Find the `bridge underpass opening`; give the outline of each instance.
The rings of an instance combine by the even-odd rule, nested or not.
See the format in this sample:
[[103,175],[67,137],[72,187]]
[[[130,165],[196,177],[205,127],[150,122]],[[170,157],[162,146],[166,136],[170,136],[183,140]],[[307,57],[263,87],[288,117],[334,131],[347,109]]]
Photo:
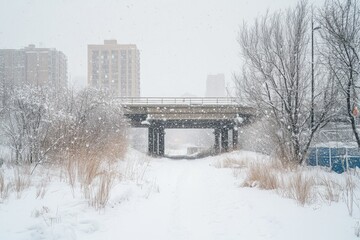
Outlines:
[[[218,129],[164,129],[164,152],[159,154],[159,153],[154,154],[149,152],[149,141],[148,136],[149,132],[149,128],[130,128],[128,133],[130,145],[136,150],[156,156],[158,155],[162,156],[163,155],[170,157],[181,157],[181,156],[194,158],[197,156],[205,156],[218,153],[223,152],[236,148],[237,142],[232,129],[227,129],[227,135],[222,137],[222,132]],[[227,148],[222,144],[225,140],[226,136],[227,143]]]
[[[231,128],[227,125],[219,126],[212,130],[214,143],[212,147],[200,149],[202,148],[194,146],[193,148],[188,146],[186,149],[187,155],[191,154],[193,159],[195,156],[202,157],[207,155],[230,151],[228,150],[233,149],[231,150],[237,149],[238,145],[238,131],[237,127],[233,126]],[[166,134],[165,132],[165,128],[163,125],[155,124],[148,128],[148,151],[149,155],[156,156],[165,156],[165,145],[167,141],[165,139]],[[202,135],[198,133],[196,137],[191,136],[192,142],[196,141],[195,144],[199,146],[204,145],[201,141],[208,141],[209,138],[204,136],[209,136],[208,131],[206,135]],[[198,129],[187,129],[193,134],[202,130]],[[178,141],[181,139],[179,134],[175,135],[175,140]],[[189,139],[182,143],[189,145]],[[177,131],[187,131],[184,129],[179,130],[174,130]],[[172,149],[170,146],[170,153]],[[182,146],[179,143],[178,146]]]
[[205,154],[209,152],[213,149],[214,145],[214,133],[213,129],[165,129],[165,155],[170,157],[175,156],[188,156],[193,155],[191,156],[197,155],[202,153]]

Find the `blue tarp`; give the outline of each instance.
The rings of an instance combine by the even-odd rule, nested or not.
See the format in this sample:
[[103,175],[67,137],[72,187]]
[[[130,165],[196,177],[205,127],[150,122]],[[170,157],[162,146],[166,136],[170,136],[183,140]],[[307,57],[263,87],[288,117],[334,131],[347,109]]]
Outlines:
[[313,166],[323,166],[330,167],[332,171],[339,173],[344,172],[348,167],[351,168],[360,167],[360,152],[358,148],[333,148],[319,147],[317,148],[311,148],[309,152],[308,161],[308,165]]

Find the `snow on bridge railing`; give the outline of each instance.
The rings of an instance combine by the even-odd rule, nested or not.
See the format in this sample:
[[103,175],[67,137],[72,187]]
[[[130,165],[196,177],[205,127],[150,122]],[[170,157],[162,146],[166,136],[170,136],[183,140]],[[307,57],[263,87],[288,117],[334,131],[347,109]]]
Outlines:
[[122,104],[131,105],[238,105],[237,98],[217,97],[207,97],[203,98],[199,97],[121,97],[117,99],[119,99]]

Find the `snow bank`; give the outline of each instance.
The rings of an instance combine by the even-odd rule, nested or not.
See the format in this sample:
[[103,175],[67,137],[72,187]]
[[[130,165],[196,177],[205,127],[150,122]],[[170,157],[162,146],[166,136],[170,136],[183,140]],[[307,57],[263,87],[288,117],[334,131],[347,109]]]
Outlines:
[[[178,239],[326,239],[355,239],[355,227],[359,211],[354,211],[354,217],[350,217],[343,201],[335,202],[320,201],[301,207],[294,200],[282,197],[275,191],[266,191],[255,188],[244,188],[238,187],[244,176],[242,168],[216,168],[217,163],[228,159],[242,159],[250,163],[267,161],[266,156],[242,151],[195,160],[172,160],[165,158],[149,158],[144,154],[131,150],[124,161],[120,162],[119,169],[122,173],[122,178],[113,186],[108,204],[104,209],[97,211],[85,201],[78,186],[73,189],[60,178],[56,178],[56,171],[50,170],[48,174],[51,180],[46,187],[46,193],[43,198],[37,196],[36,186],[43,177],[33,177],[31,187],[24,191],[19,199],[13,194],[0,204],[0,239],[155,239],[159,240]],[[305,170],[312,174],[324,174],[328,176],[341,178],[343,176],[326,172],[319,168]],[[239,173],[235,179],[233,175],[236,169]],[[36,171],[38,175],[42,171]]]

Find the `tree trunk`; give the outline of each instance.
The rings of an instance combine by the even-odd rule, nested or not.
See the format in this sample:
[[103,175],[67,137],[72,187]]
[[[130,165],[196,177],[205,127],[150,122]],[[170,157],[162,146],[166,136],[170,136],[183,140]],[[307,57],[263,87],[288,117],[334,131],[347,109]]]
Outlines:
[[351,102],[351,95],[352,77],[352,70],[351,68],[350,78],[348,82],[346,94],[347,108],[348,115],[350,120],[352,129],[358,146],[359,149],[360,147],[360,140],[359,135],[356,128],[356,122],[354,117],[352,113]]

